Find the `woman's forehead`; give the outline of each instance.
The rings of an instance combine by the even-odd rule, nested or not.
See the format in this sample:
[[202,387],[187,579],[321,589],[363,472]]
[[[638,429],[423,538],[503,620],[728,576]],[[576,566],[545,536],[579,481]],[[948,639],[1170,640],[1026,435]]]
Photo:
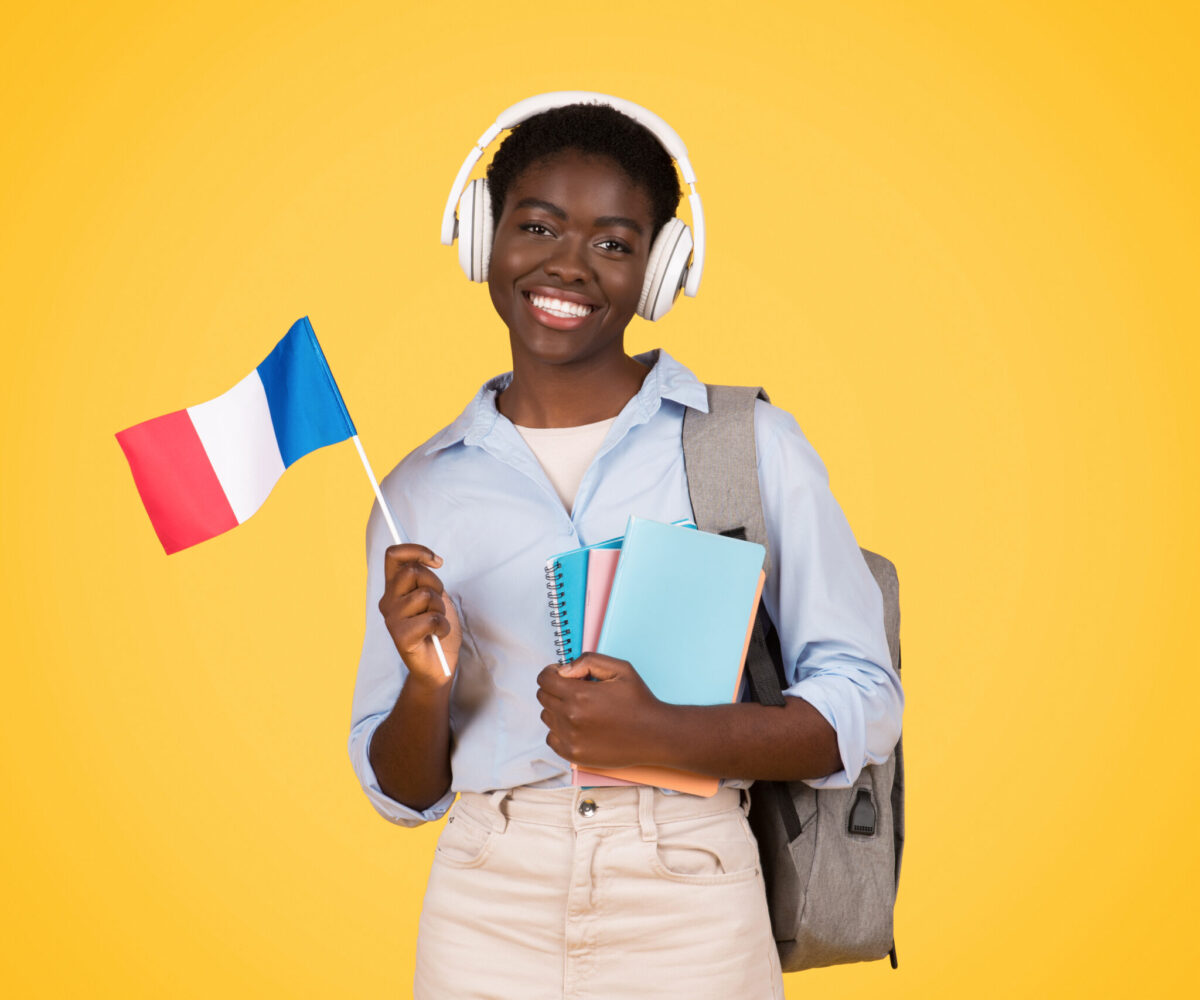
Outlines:
[[607,207],[603,214],[617,214],[644,219],[648,225],[652,217],[651,195],[643,186],[634,181],[615,160],[600,154],[584,154],[574,150],[565,151],[534,161],[514,179],[507,193],[505,209],[510,209],[524,199],[532,198],[557,205],[565,210],[591,211],[591,206],[602,204]]

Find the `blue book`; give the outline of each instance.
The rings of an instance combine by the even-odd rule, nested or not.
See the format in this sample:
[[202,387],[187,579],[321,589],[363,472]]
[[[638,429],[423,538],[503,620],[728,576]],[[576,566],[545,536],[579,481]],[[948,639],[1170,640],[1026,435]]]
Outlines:
[[736,695],[749,632],[758,606],[765,549],[755,543],[631,516],[611,590],[597,651],[632,663],[657,698],[675,704],[707,705],[731,702]]

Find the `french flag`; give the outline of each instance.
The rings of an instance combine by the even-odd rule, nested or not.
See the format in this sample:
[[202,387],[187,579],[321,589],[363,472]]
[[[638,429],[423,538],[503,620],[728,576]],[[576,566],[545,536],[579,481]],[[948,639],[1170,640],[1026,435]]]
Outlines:
[[264,361],[229,391],[212,400],[135,425],[115,435],[129,463],[137,488],[163,549],[170,554],[225,532],[248,519],[262,504],[286,468],[310,451],[354,437],[357,433],[307,316],[297,321]]

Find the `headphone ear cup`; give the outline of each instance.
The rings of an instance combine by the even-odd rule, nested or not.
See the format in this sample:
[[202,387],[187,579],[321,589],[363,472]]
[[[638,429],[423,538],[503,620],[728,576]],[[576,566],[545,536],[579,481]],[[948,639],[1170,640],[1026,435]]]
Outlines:
[[693,246],[692,235],[687,225],[677,218],[672,218],[663,227],[656,238],[650,253],[644,282],[637,310],[637,314],[650,321],[657,321],[669,311],[683,285]]
[[468,278],[473,281],[482,282],[487,280],[489,263],[493,237],[493,225],[490,198],[486,179],[476,179],[471,182],[464,191],[458,205],[458,254],[460,265]]

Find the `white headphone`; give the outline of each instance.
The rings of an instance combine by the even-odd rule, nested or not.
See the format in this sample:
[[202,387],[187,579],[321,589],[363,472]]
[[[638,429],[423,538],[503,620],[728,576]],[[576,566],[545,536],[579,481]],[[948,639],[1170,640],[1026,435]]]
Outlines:
[[676,132],[662,118],[634,103],[604,94],[582,91],[561,91],[532,96],[504,110],[474,145],[457,174],[446,204],[442,222],[441,243],[451,246],[457,235],[460,266],[472,281],[487,281],[494,222],[486,179],[466,180],[488,145],[502,132],[537,114],[554,108],[583,103],[607,105],[644,125],[673,157],[690,189],[689,202],[695,231],[694,252],[692,230],[678,218],[672,218],[660,230],[651,249],[637,313],[647,320],[657,321],[671,308],[681,288],[689,298],[697,294],[703,269],[705,241],[704,215],[694,173],[688,158],[686,147]]

